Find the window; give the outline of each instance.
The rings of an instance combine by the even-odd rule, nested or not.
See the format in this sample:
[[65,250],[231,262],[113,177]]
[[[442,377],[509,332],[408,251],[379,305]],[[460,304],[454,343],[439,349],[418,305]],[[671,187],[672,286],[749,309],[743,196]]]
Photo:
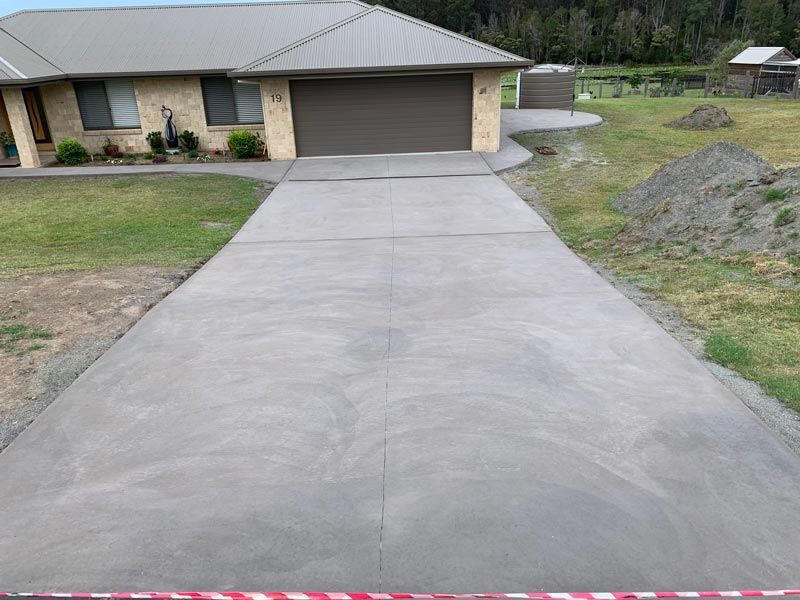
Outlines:
[[80,112],[85,130],[140,128],[140,119],[132,80],[126,79],[113,79],[111,80],[78,82],[74,84]]
[[260,85],[235,82],[227,77],[210,77],[201,79],[207,125],[222,125],[257,124],[263,123],[263,112]]

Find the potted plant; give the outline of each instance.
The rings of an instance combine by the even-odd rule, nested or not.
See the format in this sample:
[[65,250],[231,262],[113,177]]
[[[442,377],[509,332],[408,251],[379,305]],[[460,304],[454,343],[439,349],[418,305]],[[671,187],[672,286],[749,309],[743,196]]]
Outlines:
[[106,156],[113,156],[119,152],[119,145],[113,142],[108,136],[105,142],[102,147],[104,152]]
[[2,131],[0,134],[0,159],[10,157],[17,156],[17,152],[14,140],[13,135],[8,132]]

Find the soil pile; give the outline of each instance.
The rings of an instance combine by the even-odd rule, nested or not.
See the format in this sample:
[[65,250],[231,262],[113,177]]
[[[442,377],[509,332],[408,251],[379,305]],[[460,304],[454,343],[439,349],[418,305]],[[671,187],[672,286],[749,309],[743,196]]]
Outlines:
[[750,150],[729,142],[719,142],[706,147],[695,153],[675,160],[667,164],[648,179],[620,195],[614,202],[614,207],[625,212],[638,214],[656,206],[668,199],[693,193],[698,190],[710,188],[741,180],[749,183],[756,180],[763,175],[774,171],[769,164]]
[[751,151],[731,143],[716,143],[694,154],[671,162],[647,180],[621,195],[614,206],[634,216],[618,235],[617,241],[623,250],[632,251],[656,245],[684,247],[687,252],[703,254],[732,254],[744,251],[788,255],[800,253],[800,167],[777,172]]
[[691,113],[668,124],[668,126],[675,128],[694,130],[701,130],[716,129],[734,124],[732,120],[725,109],[709,104],[704,104],[695,108]]

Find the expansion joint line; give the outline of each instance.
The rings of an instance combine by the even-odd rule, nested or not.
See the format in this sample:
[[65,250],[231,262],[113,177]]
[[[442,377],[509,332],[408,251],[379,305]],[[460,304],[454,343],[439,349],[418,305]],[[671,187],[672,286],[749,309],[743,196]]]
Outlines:
[[383,546],[383,536],[385,512],[387,452],[388,442],[388,407],[392,328],[393,279],[394,275],[395,247],[396,242],[392,198],[391,179],[387,180],[390,215],[392,230],[392,241],[390,269],[388,315],[386,361],[384,407],[384,432],[383,465],[381,500],[381,512],[379,546],[379,557],[378,592],[382,592]]

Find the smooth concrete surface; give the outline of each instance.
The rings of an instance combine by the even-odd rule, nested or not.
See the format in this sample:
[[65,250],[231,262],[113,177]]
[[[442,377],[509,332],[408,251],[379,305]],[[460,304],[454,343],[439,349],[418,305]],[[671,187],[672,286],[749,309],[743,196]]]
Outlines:
[[602,124],[602,118],[594,114],[578,111],[573,114],[569,111],[552,109],[501,109],[501,129],[500,150],[495,153],[483,153],[484,158],[495,173],[511,169],[527,162],[533,157],[532,153],[509,137],[513,134],[521,132],[539,132],[577,129],[595,126]]
[[0,455],[0,590],[278,590],[468,592],[559,590],[785,588],[796,584],[800,539],[800,460],[672,338],[579,259],[496,176],[468,175],[323,182],[283,180],[234,241],[146,315]]
[[287,174],[287,179],[291,181],[315,181],[322,180],[329,181],[384,178],[391,177],[432,177],[450,175],[491,175],[492,170],[479,153],[463,152],[447,153],[362,156],[326,158],[307,158],[297,160]]
[[475,233],[510,233],[522,231],[548,231],[548,225],[522,202],[516,194],[494,175],[482,175],[467,178],[455,176],[349,180],[343,181],[295,181],[274,190],[267,200],[268,209],[256,213],[234,238],[234,242],[251,242],[373,238],[399,236],[459,235]]
[[494,153],[484,153],[483,156],[488,165],[497,173],[511,169],[526,163],[532,159],[533,154],[520,144],[509,137],[510,133],[501,135],[499,151]]
[[507,135],[511,133],[533,131],[538,132],[576,129],[595,126],[602,124],[602,118],[597,115],[576,110],[572,115],[569,110],[545,109],[501,109],[501,134]]
[[162,174],[167,173],[214,174],[234,175],[277,183],[281,180],[291,166],[293,161],[268,161],[266,162],[214,163],[180,164],[146,165],[133,165],[56,167],[0,169],[0,178],[85,177]]

